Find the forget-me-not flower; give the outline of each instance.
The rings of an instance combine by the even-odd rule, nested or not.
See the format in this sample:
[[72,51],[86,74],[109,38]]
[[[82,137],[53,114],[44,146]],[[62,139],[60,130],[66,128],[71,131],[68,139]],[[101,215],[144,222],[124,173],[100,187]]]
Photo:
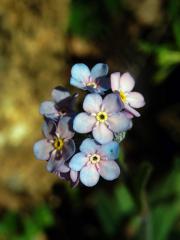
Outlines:
[[91,70],[84,64],[82,64],[84,63],[74,64],[71,70],[71,75],[70,84],[78,88],[92,92],[103,94],[104,92],[105,91],[109,89],[110,82],[109,82],[107,77],[106,76],[108,73],[108,65],[106,64],[99,63],[94,66]]
[[101,95],[94,93],[86,95],[83,104],[83,108],[85,112],[80,113],[74,118],[73,127],[76,132],[81,133],[88,133],[92,131],[93,136],[96,141],[102,144],[108,143],[113,140],[114,133],[117,133],[127,131],[132,125],[131,120],[121,111],[122,107],[116,94],[113,93],[106,95],[104,99],[100,96]]
[[59,162],[59,169],[61,172],[65,172],[69,171],[69,170],[64,163],[69,159],[70,159],[75,152],[75,144],[72,138],[74,136],[74,132],[71,131],[69,127],[70,121],[70,117],[63,117],[58,121],[57,126],[53,132],[52,127],[47,125],[47,123],[44,123],[43,128],[43,132],[46,138],[38,141],[34,145],[33,149],[36,159],[41,160],[48,160],[47,169],[48,171],[53,172],[56,166],[57,162]]
[[75,94],[72,96],[70,96],[70,93],[64,88],[59,86],[59,87],[54,88],[52,91],[52,100],[54,101],[47,101],[43,102],[40,106],[40,114],[41,114],[47,118],[52,119],[56,119],[59,117],[66,115],[71,115],[73,111],[72,112],[72,108],[74,101],[74,100],[77,96],[77,94]]
[[131,75],[128,73],[124,73],[121,77],[119,72],[117,72],[112,74],[111,75],[111,87],[113,92],[118,92],[118,94],[121,100],[124,104],[125,109],[127,112],[127,116],[131,117],[132,115],[138,117],[140,116],[140,113],[133,108],[140,108],[144,106],[145,104],[144,98],[143,95],[138,92],[132,92],[133,87],[134,89],[135,82]]
[[80,152],[74,155],[70,161],[69,165],[72,170],[76,171],[80,171],[80,181],[85,185],[89,187],[96,185],[99,180],[100,176],[109,181],[113,180],[119,177],[120,173],[120,169],[118,165],[114,160],[118,159],[119,153],[119,146],[117,142],[113,141],[103,145],[97,144],[93,139],[87,138],[82,143],[80,147]]

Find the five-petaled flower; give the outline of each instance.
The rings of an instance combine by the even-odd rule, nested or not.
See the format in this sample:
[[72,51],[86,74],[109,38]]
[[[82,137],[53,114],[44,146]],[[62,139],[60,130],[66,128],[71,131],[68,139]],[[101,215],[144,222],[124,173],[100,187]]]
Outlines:
[[88,133],[92,131],[93,136],[96,141],[102,144],[108,143],[113,140],[114,134],[115,133],[123,132],[128,130],[132,125],[131,120],[121,111],[122,107],[116,94],[111,93],[111,94],[106,95],[104,99],[99,95],[95,93],[91,93],[86,96],[83,103],[83,108],[85,112],[79,113],[75,118],[73,123],[73,127],[76,132],[81,133]]
[[40,106],[40,114],[41,114],[47,118],[54,119],[54,120],[66,115],[72,115],[73,111],[72,108],[74,100],[77,96],[77,94],[75,94],[71,96],[69,92],[64,88],[59,86],[59,87],[54,88],[52,91],[52,97],[53,101],[47,101],[43,102]]
[[81,64],[76,64],[72,67],[71,71],[71,75],[70,84],[76,87],[81,89],[90,91],[90,92],[102,94],[104,93],[104,91],[108,90],[110,86],[109,87],[110,84],[106,76],[108,73],[108,66],[105,64],[100,63],[95,65],[92,69],[90,72],[90,70],[85,64],[79,63]]
[[135,110],[134,108],[140,108],[144,106],[145,104],[144,98],[143,95],[137,92],[132,92],[133,87],[134,89],[135,82],[131,75],[128,73],[124,73],[121,77],[119,72],[117,72],[112,74],[111,75],[111,87],[113,92],[117,92],[121,100],[124,104],[124,107],[127,112],[131,114],[129,115],[130,117],[132,113],[132,115],[138,117],[140,116],[140,113]]
[[93,139],[87,138],[82,143],[80,147],[80,152],[74,155],[70,161],[69,165],[72,170],[76,171],[80,171],[80,181],[85,185],[89,187],[96,185],[98,181],[100,176],[109,181],[113,180],[119,177],[120,173],[120,169],[118,165],[114,160],[118,159],[119,153],[119,146],[117,142],[113,141],[103,145],[97,144]]
[[75,152],[75,144],[72,138],[74,136],[74,132],[72,132],[69,128],[70,117],[62,117],[57,124],[57,126],[53,132],[53,126],[49,126],[45,123],[44,122],[43,128],[43,132],[46,138],[41,140],[40,140],[34,144],[34,148],[33,148],[36,159],[41,160],[48,160],[47,166],[47,170],[51,172],[53,172],[56,168],[58,164],[58,167],[60,172],[65,172],[69,171],[69,170],[65,163],[68,161]]

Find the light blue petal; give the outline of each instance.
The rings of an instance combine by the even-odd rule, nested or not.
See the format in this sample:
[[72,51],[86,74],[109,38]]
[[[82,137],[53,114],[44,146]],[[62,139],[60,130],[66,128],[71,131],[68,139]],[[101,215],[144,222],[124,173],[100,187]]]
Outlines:
[[34,154],[36,158],[36,159],[41,160],[48,160],[50,156],[50,152],[54,149],[53,148],[52,144],[47,141],[46,139],[43,139],[39,141],[34,144],[33,149]]
[[84,140],[80,146],[80,151],[86,154],[92,154],[96,152],[96,151],[99,147],[99,145],[97,145],[93,139],[88,138]]
[[102,107],[103,105],[104,110],[108,113],[116,113],[121,111],[122,109],[122,105],[120,103],[119,99],[117,95],[113,93],[107,95],[106,96],[103,100]]
[[119,177],[120,173],[120,169],[118,165],[115,161],[101,161],[100,165],[99,170],[100,175],[105,179],[110,181],[115,179]]
[[101,144],[105,144],[113,140],[113,135],[112,131],[109,130],[106,125],[102,123],[103,124],[100,124],[93,128],[93,132],[92,133],[95,140]]
[[63,88],[57,87],[58,88],[54,88],[52,91],[51,96],[52,94],[52,98],[55,102],[59,102],[70,96],[70,93]]
[[91,132],[96,121],[95,117],[89,115],[85,113],[79,113],[75,118],[73,124],[73,128],[76,132],[81,133],[87,133]]
[[88,159],[85,155],[86,154],[84,154],[80,152],[80,153],[75,154],[70,161],[69,166],[72,170],[76,171],[80,171],[85,164],[87,163]]
[[90,93],[92,94],[87,94],[85,98],[83,103],[83,107],[84,111],[88,112],[89,113],[96,113],[100,111],[100,109],[102,102],[102,98],[99,94],[95,93]]
[[126,131],[131,128],[131,120],[127,117],[125,113],[121,112],[119,113],[113,114],[113,115],[109,117],[107,121],[109,125],[109,127],[113,132],[117,133]]
[[82,168],[82,170],[80,172],[80,180],[84,185],[88,187],[92,187],[92,186],[96,185],[99,180],[99,174],[96,169],[95,165],[91,164],[89,165],[88,165]]
[[102,145],[101,145],[99,150],[101,154],[107,156],[108,160],[113,160],[118,159],[119,155],[119,144],[117,142],[113,141],[110,142],[106,144]]
[[56,118],[58,115],[58,113],[55,107],[55,106],[54,102],[50,101],[47,101],[43,102],[40,106],[40,114],[41,114],[49,118]]
[[76,79],[72,77],[71,76],[70,83],[71,85],[81,89],[85,89],[85,83],[83,81]]
[[70,129],[70,122],[71,118],[69,117],[63,117],[59,120],[58,125],[56,130],[56,134],[57,133],[59,134],[61,138],[66,139],[71,139],[74,135],[74,131],[73,133]]
[[91,72],[91,76],[93,79],[97,79],[96,78],[104,76],[108,74],[108,66],[107,64],[99,63],[97,64],[92,68]]
[[71,68],[71,73],[72,77],[82,82],[83,82],[88,79],[89,75],[90,77],[90,72],[89,68],[84,64],[81,63],[73,65],[72,70]]

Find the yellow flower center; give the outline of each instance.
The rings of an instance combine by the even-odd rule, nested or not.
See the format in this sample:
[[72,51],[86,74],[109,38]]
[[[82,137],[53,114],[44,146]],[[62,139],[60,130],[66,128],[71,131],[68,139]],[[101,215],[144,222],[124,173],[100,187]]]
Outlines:
[[126,94],[122,91],[120,91],[119,95],[120,93],[120,97],[123,103],[127,102],[126,101]]
[[57,150],[61,150],[63,148],[64,144],[64,143],[63,139],[59,138],[56,138],[54,141],[54,148]]
[[97,88],[97,84],[94,82],[88,82],[86,85],[86,86],[94,88]]
[[96,114],[96,118],[98,122],[99,121],[101,123],[105,122],[107,120],[108,116],[106,112],[100,112]]
[[97,164],[101,159],[99,155],[98,154],[94,154],[90,156],[89,161],[93,164]]

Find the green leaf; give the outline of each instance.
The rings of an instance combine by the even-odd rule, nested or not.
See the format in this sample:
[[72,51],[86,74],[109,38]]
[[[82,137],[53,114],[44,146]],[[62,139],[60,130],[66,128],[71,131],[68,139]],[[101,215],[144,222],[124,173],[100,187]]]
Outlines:
[[180,212],[180,202],[179,201],[169,204],[160,205],[153,209],[151,214],[152,228],[153,240],[167,240],[168,238],[168,236],[174,224],[179,216]]

